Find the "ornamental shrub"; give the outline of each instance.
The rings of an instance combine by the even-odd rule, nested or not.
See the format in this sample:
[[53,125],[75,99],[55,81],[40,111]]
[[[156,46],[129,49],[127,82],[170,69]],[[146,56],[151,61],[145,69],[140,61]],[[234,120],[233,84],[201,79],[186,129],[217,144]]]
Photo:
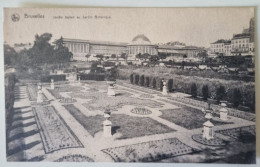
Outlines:
[[150,78],[146,76],[145,79],[144,86],[149,87],[150,85]]
[[226,95],[225,87],[221,85],[221,86],[218,87],[216,91],[216,100],[219,101],[223,100]]
[[130,83],[133,84],[133,78],[134,80],[133,75],[134,74],[131,74],[130,77]]
[[202,90],[203,99],[206,100],[209,98],[209,93],[208,86],[207,85],[203,85]]
[[195,83],[192,83],[191,86],[191,93],[192,97],[196,98],[197,96],[197,87]]
[[144,75],[141,75],[139,83],[140,86],[144,86]]
[[135,77],[135,84],[138,85],[139,83],[139,74],[136,74]]
[[233,91],[232,104],[233,102],[234,107],[238,107],[241,103],[242,105],[242,97],[241,93],[239,89],[235,88]]
[[167,88],[168,86],[168,91],[171,92],[173,91],[173,79],[169,79],[168,81]]
[[152,88],[156,89],[156,78],[153,78],[152,83]]

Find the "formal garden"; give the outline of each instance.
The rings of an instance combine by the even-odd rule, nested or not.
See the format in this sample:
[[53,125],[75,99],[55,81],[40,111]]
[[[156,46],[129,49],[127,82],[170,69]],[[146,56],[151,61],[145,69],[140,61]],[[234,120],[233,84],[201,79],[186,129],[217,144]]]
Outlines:
[[[101,61],[88,63],[79,65],[75,62],[70,62],[72,55],[62,44],[62,37],[58,42],[58,48],[52,48],[49,42],[52,35],[47,33],[36,37],[34,46],[30,49],[21,53],[20,57],[15,58],[21,62],[25,62],[23,66],[16,67],[17,73],[6,75],[6,119],[7,161],[43,161],[66,162],[185,162],[232,163],[235,159],[255,154],[255,116],[254,83],[250,81],[236,80],[227,80],[221,76],[217,80],[214,76],[205,78],[203,73],[197,75],[189,76],[164,67],[153,67],[147,68],[114,66],[110,68],[105,68]],[[38,44],[41,41],[49,48],[48,61],[42,58],[46,55]],[[65,58],[60,60],[61,53],[65,53]],[[230,161],[227,157],[232,157]]]

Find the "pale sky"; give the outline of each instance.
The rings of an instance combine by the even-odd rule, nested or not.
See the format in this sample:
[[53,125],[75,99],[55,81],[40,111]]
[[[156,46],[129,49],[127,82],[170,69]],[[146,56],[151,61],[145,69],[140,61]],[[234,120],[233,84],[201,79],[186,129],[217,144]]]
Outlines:
[[[242,32],[243,28],[248,28],[250,19],[254,16],[254,8],[89,8],[85,9],[81,8],[72,8],[68,9],[64,8],[56,9],[52,8],[48,9],[39,8],[29,9],[6,9],[4,15],[4,41],[12,45],[15,43],[33,43],[35,34],[41,34],[47,32],[53,35],[52,41],[60,37],[90,40],[95,40],[121,42],[125,42],[129,43],[137,34],[144,34],[149,38],[152,43],[165,43],[171,41],[179,41],[191,45],[209,47],[211,43],[219,39],[231,39],[234,34]],[[82,19],[83,14],[85,16],[110,16],[112,19]],[[44,15],[44,19],[38,18],[24,18],[24,14],[35,15],[37,14]],[[12,21],[11,17],[15,12],[20,16],[20,20],[16,22]],[[79,16],[81,19],[64,19],[65,16]],[[53,19],[53,16],[63,16],[63,19]]]

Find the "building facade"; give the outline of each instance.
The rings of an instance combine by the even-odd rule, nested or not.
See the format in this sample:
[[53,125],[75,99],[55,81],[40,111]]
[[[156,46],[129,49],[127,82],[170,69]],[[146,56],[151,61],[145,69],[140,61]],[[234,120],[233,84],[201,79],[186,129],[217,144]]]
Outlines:
[[[192,46],[185,46],[185,44],[179,45],[177,42],[176,45],[170,45],[164,44],[160,45],[152,44],[150,40],[143,34],[139,34],[133,38],[133,40],[129,43],[117,42],[97,41],[74,39],[63,38],[63,43],[69,50],[69,51],[73,53],[73,59],[78,60],[84,61],[91,60],[95,59],[95,56],[101,54],[105,56],[109,56],[113,55],[119,56],[124,53],[128,54],[127,55],[127,60],[132,61],[136,60],[136,55],[141,54],[158,55],[158,53],[166,53],[171,56],[175,59],[178,60],[183,58],[183,56],[191,61],[197,61],[198,57],[197,58],[198,53],[204,52],[203,48]],[[86,55],[90,55],[90,58],[86,58]]]
[[238,34],[233,34],[233,38],[231,40],[227,40],[221,39],[213,43],[211,43],[210,50],[210,54],[214,55],[229,56],[254,56],[255,51],[254,46],[254,18],[252,18],[250,19],[249,28],[243,29],[242,33]]

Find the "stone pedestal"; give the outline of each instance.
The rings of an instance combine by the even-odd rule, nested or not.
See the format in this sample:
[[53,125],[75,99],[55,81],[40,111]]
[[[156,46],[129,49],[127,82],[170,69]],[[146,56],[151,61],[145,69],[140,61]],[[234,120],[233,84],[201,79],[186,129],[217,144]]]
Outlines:
[[106,137],[112,137],[112,122],[108,119],[110,119],[110,113],[111,112],[107,111],[104,113],[104,117],[107,119],[103,122],[103,136]]
[[109,96],[115,96],[116,95],[114,86],[115,82],[113,81],[108,81],[107,83],[109,84],[107,94]]
[[168,89],[167,91],[166,81],[163,80],[162,83],[163,81],[163,89],[162,94],[164,95],[168,95]]
[[222,108],[220,110],[220,119],[224,121],[227,121],[228,120],[227,115],[228,115],[228,111],[226,107],[226,104],[225,103],[221,103]]
[[43,101],[43,93],[41,89],[39,91],[38,89],[37,96],[37,103],[42,103]]
[[54,80],[52,78],[51,81],[50,89],[55,89]]
[[214,133],[213,128],[214,126],[209,120],[207,121],[203,124],[203,137],[207,139],[208,140],[215,138],[214,137]]
[[112,122],[108,120],[105,120],[103,123],[103,136],[106,137],[112,137]]
[[81,80],[80,76],[79,75],[78,78],[79,84]]

